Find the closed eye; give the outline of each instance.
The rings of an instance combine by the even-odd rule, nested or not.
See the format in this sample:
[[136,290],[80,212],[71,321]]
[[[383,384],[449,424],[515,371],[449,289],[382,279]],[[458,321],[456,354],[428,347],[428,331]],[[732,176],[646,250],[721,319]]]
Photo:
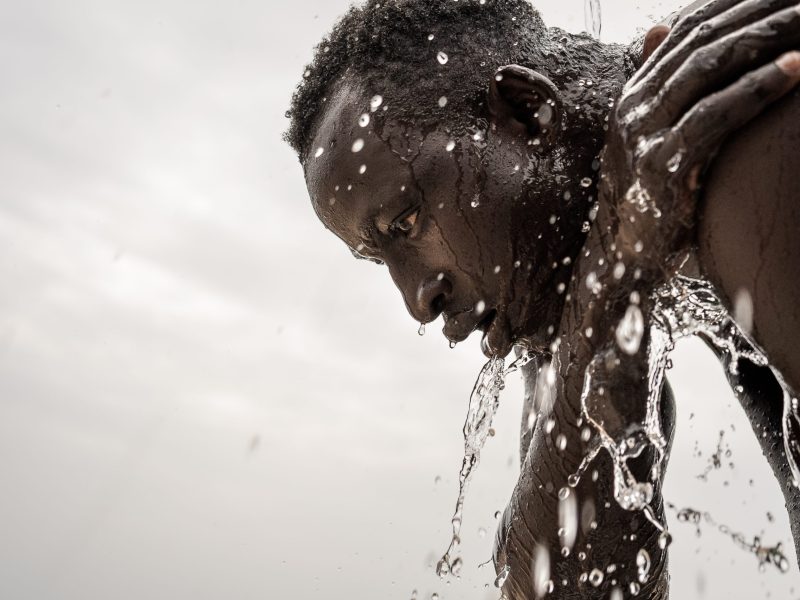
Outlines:
[[390,230],[406,234],[413,230],[413,229],[416,224],[420,211],[420,207],[415,207],[404,212],[393,221],[390,226]]

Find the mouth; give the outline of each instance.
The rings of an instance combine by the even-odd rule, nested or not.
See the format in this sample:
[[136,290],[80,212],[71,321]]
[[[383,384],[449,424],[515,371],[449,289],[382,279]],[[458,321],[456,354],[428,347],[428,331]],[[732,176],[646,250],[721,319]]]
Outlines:
[[510,325],[506,316],[494,309],[480,322],[479,327],[484,333],[481,342],[481,350],[487,358],[491,358],[496,357],[503,358],[510,353],[513,345]]
[[505,357],[511,350],[512,346],[510,325],[504,314],[495,308],[488,309],[477,321],[473,310],[455,314],[444,314],[445,323],[442,334],[452,342],[462,342],[474,331],[479,330],[483,332],[481,343],[481,349],[488,359],[494,356]]

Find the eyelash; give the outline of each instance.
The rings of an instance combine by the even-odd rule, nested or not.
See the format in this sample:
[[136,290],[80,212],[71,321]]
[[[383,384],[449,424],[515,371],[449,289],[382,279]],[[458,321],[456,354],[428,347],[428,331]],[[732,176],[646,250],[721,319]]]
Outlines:
[[[420,207],[416,207],[404,212],[393,221],[390,226],[390,231],[397,233],[407,235],[413,230],[419,217]],[[404,225],[404,222],[410,219],[413,219],[411,223]]]

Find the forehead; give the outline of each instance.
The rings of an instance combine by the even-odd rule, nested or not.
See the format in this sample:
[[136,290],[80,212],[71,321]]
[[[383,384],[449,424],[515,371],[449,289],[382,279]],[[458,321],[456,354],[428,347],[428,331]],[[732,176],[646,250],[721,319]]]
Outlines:
[[[316,213],[327,226],[342,237],[346,237],[346,230],[369,213],[391,203],[409,189],[413,180],[410,160],[407,150],[413,143],[403,134],[398,134],[399,127],[384,122],[377,130],[376,125],[384,120],[383,111],[386,101],[381,98],[381,103],[355,85],[343,82],[329,98],[326,108],[322,111],[304,166],[307,187]],[[393,138],[382,139],[383,134]]]

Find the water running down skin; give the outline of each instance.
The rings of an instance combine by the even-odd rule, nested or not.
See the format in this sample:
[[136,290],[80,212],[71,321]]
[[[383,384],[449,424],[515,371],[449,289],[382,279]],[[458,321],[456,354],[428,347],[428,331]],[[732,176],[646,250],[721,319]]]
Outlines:
[[[619,581],[583,564],[595,558],[607,565],[609,555],[630,568],[645,547],[652,564],[640,595],[660,597],[666,593],[664,553],[657,542],[657,529],[635,512],[624,511],[615,500],[613,469],[606,452],[599,453],[593,467],[601,476],[582,477],[570,498],[579,497],[581,528],[574,545],[591,543],[594,557],[582,549],[562,558],[557,520],[561,496],[556,479],[567,482],[580,465],[584,449],[581,400],[586,367],[599,355],[617,348],[616,328],[634,303],[631,290],[636,291],[643,320],[650,314],[650,290],[668,274],[650,269],[671,264],[660,254],[674,241],[667,219],[646,222],[658,212],[672,219],[677,215],[662,204],[661,186],[698,158],[675,151],[659,157],[657,136],[638,150],[653,161],[644,174],[657,177],[657,195],[647,181],[624,180],[637,172],[625,159],[605,174],[619,175],[617,193],[600,199],[593,230],[582,254],[583,237],[571,233],[590,230],[585,215],[597,194],[595,158],[604,134],[601,128],[609,100],[619,96],[622,81],[632,75],[620,49],[595,46],[557,32],[548,32],[544,51],[562,55],[570,73],[560,80],[557,67],[550,75],[563,86],[526,67],[502,69],[488,86],[489,119],[466,131],[429,129],[391,120],[399,109],[388,91],[345,77],[331,91],[306,153],[306,176],[318,216],[359,255],[386,263],[415,318],[426,323],[444,309],[447,336],[458,342],[477,326],[485,330],[484,347],[488,354],[504,355],[515,340],[552,357],[556,374],[550,394],[558,398],[548,419],[535,419],[534,431],[525,436],[525,464],[498,543],[498,570],[506,575],[504,591],[513,598],[533,597],[530,558],[544,543],[550,553],[556,597],[573,595],[607,597]],[[602,371],[609,363],[598,363],[592,381],[603,383],[592,400],[603,415],[603,428],[615,440],[625,424],[645,421],[649,369],[642,350],[632,355],[622,351],[616,373],[629,378],[619,382]],[[623,198],[647,234],[619,242],[626,260],[616,258],[616,225],[613,201]],[[657,457],[649,449],[627,464],[635,481],[645,482]],[[660,519],[660,484],[654,481],[651,504],[656,521]],[[669,440],[670,402],[662,400],[660,420]],[[773,13],[781,3],[764,1],[750,16]],[[640,349],[649,348],[649,328],[644,328]],[[741,72],[768,63],[750,61]],[[371,114],[369,133],[359,122]],[[623,262],[625,270],[617,280],[616,262]],[[502,202],[497,187],[515,203]],[[451,52],[447,68],[454,66],[457,54]],[[646,113],[633,110],[630,123]],[[754,108],[753,103],[739,102],[736,107]],[[686,143],[702,155],[702,146]],[[536,210],[518,211],[528,203]],[[740,17],[737,28],[750,22]],[[646,96],[633,102],[643,107]],[[474,310],[480,301],[487,310]],[[447,41],[439,30],[435,39]]]

